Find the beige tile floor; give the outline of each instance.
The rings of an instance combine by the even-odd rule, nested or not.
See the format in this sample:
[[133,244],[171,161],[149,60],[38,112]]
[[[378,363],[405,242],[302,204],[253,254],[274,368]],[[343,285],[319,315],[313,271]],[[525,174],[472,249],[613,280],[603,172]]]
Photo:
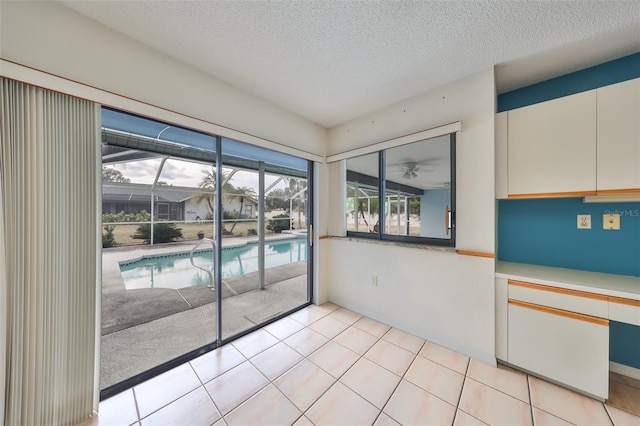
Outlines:
[[[640,417],[633,415],[635,401],[622,399],[617,408],[506,367],[492,367],[430,342],[328,303],[321,306],[310,306],[266,327],[102,402],[99,417],[85,421],[83,425],[363,425],[606,425],[627,426],[640,425]],[[616,378],[619,385],[628,386],[622,379]]]

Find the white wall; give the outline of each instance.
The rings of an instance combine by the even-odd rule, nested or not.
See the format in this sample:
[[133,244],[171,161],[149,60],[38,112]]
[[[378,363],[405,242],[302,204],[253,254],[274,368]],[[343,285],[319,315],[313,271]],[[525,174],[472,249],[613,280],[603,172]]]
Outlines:
[[[327,239],[322,246],[323,274],[330,301],[434,342],[453,349],[488,363],[494,363],[494,303],[493,284],[494,264],[492,259],[457,255],[453,253],[356,241]],[[371,285],[371,275],[378,275],[378,287]]]
[[452,122],[462,120],[463,131],[458,134],[456,143],[457,155],[457,248],[494,253],[494,132],[495,96],[493,68],[484,71],[421,95],[406,100],[329,130],[329,144],[327,156]]
[[2,2],[0,6],[0,57],[4,59],[163,108],[314,154],[324,155],[326,138],[325,129],[263,100],[259,99],[130,39],[96,22],[53,2]]
[[[323,286],[327,287],[329,300],[418,335],[487,362],[494,362],[494,259],[391,245],[335,239],[329,239],[321,246]],[[458,135],[456,144],[457,186],[457,249],[494,253],[494,130],[495,94],[493,68],[389,107],[330,130],[328,155],[335,154],[391,138],[459,120],[463,121],[463,130]],[[379,275],[377,288],[371,285],[371,274]]]

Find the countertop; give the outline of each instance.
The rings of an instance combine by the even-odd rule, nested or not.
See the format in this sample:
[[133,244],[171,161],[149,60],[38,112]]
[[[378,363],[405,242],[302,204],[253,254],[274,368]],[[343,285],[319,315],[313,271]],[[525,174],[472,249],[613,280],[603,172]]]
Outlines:
[[539,284],[587,292],[636,300],[640,300],[640,277],[611,274],[527,264],[497,261],[495,277],[518,280]]

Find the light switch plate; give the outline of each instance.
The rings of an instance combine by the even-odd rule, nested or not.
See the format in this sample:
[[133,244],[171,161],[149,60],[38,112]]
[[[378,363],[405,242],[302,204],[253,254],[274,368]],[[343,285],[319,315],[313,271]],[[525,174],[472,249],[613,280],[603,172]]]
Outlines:
[[620,230],[620,214],[603,214],[603,229],[606,230]]
[[591,229],[591,215],[577,215],[577,228],[580,229]]

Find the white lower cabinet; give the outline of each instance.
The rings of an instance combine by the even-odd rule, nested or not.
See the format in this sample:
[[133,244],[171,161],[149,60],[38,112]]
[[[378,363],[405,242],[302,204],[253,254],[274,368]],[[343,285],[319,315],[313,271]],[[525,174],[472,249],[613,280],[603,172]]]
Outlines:
[[509,363],[594,396],[604,399],[608,398],[609,352],[609,331],[608,320],[519,301],[509,300],[508,307],[508,359]]
[[640,300],[634,300],[616,297],[609,297],[609,319],[628,324],[640,326]]
[[508,319],[508,288],[507,279],[501,278],[495,278],[495,321],[496,325],[495,334],[495,346],[496,358],[500,360],[507,361],[508,359],[507,341]]

